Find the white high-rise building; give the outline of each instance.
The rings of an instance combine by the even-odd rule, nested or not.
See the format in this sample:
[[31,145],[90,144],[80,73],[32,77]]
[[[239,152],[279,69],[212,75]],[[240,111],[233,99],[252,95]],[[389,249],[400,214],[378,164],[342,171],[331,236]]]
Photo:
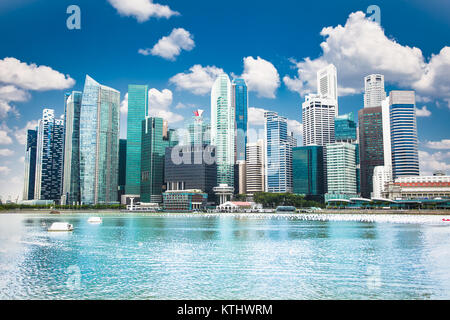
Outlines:
[[373,191],[371,197],[372,198],[382,198],[383,194],[387,189],[388,183],[392,181],[392,168],[389,166],[376,166],[374,169],[373,175],[372,180],[373,178]]
[[356,145],[344,142],[339,142],[327,145],[327,172],[328,194],[341,194],[354,195],[357,193],[356,178]]
[[365,87],[364,100],[364,107],[366,108],[373,107],[377,107],[381,106],[382,101],[386,98],[386,94],[384,84],[384,76],[380,74],[371,74],[364,78]]
[[246,180],[247,194],[252,195],[256,192],[263,192],[265,188],[265,163],[264,140],[260,138],[257,142],[251,143],[247,143],[247,147]]
[[211,91],[211,144],[216,146],[217,170],[217,185],[225,184],[231,187],[234,185],[234,171],[235,149],[235,111],[232,102],[232,92],[231,83],[228,75],[223,73],[216,78]]
[[337,115],[337,106],[334,99],[323,98],[321,95],[307,95],[305,101],[302,105],[303,138],[303,146],[314,145],[324,146],[329,143],[333,143],[335,141],[334,132],[334,120]]
[[338,97],[337,80],[337,72],[336,68],[332,63],[326,67],[322,69],[317,72],[317,93],[323,97],[326,98],[335,100],[337,102]]

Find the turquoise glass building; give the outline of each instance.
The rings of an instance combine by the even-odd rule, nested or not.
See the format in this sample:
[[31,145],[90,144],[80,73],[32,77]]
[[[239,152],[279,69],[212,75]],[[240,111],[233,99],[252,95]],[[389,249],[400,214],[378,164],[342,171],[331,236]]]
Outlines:
[[100,84],[87,75],[83,92],[80,119],[80,167],[81,201],[84,204],[117,203],[118,180],[119,125],[120,92],[114,89]]
[[357,126],[354,120],[353,112],[336,117],[334,121],[335,139],[336,142],[347,142],[352,143],[357,140]]
[[248,127],[248,93],[247,86],[245,80],[240,78],[237,78],[232,81],[232,103],[234,107],[235,111],[236,131],[236,138],[235,145],[236,153],[235,160],[238,161],[242,160],[246,160],[247,129]]
[[129,195],[140,195],[141,154],[142,122],[148,114],[148,85],[128,85],[128,103],[127,126],[126,169],[126,176],[125,193]]
[[296,147],[292,149],[292,161],[293,183],[293,193],[302,195],[315,196],[323,196],[324,192],[324,181],[323,146],[311,145],[309,146]]
[[80,179],[80,117],[82,97],[82,92],[74,91],[66,94],[65,105],[65,115],[64,119],[65,123],[64,158],[63,187],[61,201],[62,204],[79,204],[81,200]]

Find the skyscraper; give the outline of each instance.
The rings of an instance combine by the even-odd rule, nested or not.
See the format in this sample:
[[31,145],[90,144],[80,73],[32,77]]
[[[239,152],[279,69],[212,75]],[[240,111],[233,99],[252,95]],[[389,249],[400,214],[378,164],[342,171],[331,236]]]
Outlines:
[[351,111],[350,113],[342,115],[336,117],[334,121],[335,137],[335,142],[345,142],[352,143],[356,142],[357,138],[357,126],[354,120],[353,114]]
[[128,103],[127,126],[126,176],[125,193],[129,195],[139,195],[140,191],[141,154],[142,122],[148,114],[148,85],[128,85]]
[[65,115],[64,119],[65,125],[64,156],[64,161],[63,184],[61,202],[63,204],[75,204],[79,203],[81,199],[80,184],[80,119],[82,92],[74,91],[67,95],[65,101]]
[[356,160],[355,145],[344,142],[337,142],[332,144],[327,145],[327,174],[328,190],[326,196],[327,199],[343,198],[348,197],[348,198],[356,196],[357,189],[356,182]]
[[326,144],[335,142],[334,131],[334,120],[337,115],[337,108],[336,101],[332,99],[324,98],[318,95],[307,95],[305,101],[302,105],[303,138],[303,145],[315,145],[326,146]]
[[80,117],[80,170],[81,200],[83,204],[115,203],[117,201],[118,181],[119,128],[120,92],[114,89],[100,84],[87,75],[85,82],[82,99],[82,103]]
[[361,193],[364,198],[369,198],[373,190],[373,173],[375,166],[384,166],[384,157],[382,113],[382,106],[378,107],[370,107],[364,108],[358,111],[360,160]]
[[203,114],[204,110],[199,109],[194,111],[194,115],[192,118],[192,122],[188,124],[187,129],[187,137],[185,137],[184,145],[189,145],[202,146],[211,144],[211,125],[203,118]]
[[261,139],[256,142],[252,143],[247,143],[247,147],[246,150],[247,154],[246,169],[246,191],[248,195],[252,195],[256,192],[263,192],[265,189],[265,162],[264,141],[265,140]]
[[265,188],[267,192],[273,192],[277,193],[292,192],[292,147],[291,143],[288,139],[287,128],[287,118],[278,115],[278,113],[269,111],[264,114],[265,121],[264,128],[266,140],[265,141],[266,166],[265,170],[266,180],[266,186]]
[[211,139],[212,145],[216,146],[217,154],[217,162],[218,166],[217,171],[217,184],[225,184],[233,188],[234,182],[235,134],[235,111],[232,104],[231,83],[228,76],[225,74],[220,74],[214,83],[211,92]]
[[140,195],[141,202],[148,203],[162,203],[162,196],[164,180],[164,159],[166,147],[169,147],[168,138],[167,127],[162,118],[146,116],[142,123],[142,127],[141,168]]
[[39,200],[53,200],[59,203],[62,189],[63,156],[64,120],[55,118],[53,109],[43,109],[43,118],[39,120],[38,129],[38,135],[37,156],[36,165],[35,190],[34,199]]
[[337,72],[336,68],[332,63],[326,67],[322,69],[317,72],[317,92],[321,97],[331,99],[336,101],[336,107],[337,105],[338,94],[337,83]]
[[312,146],[293,147],[292,154],[293,189],[292,193],[318,197],[323,197],[324,191],[323,150],[323,146]]
[[386,94],[384,86],[384,76],[380,74],[372,74],[365,77],[364,80],[365,89],[364,98],[364,108],[380,107],[382,100],[386,99]]
[[25,163],[24,183],[23,200],[33,200],[34,198],[35,181],[36,169],[37,145],[37,130],[27,130],[27,139],[25,159],[24,163]]
[[415,91],[391,91],[389,96],[390,106],[390,121],[391,143],[392,167],[393,179],[403,176],[415,176],[419,175],[418,144],[415,108]]
[[125,139],[120,139],[119,142],[119,157],[118,168],[119,166],[118,175],[118,196],[117,201],[121,202],[121,195],[125,195],[126,175],[126,171],[127,149],[127,140]]
[[232,81],[232,105],[235,111],[236,129],[236,139],[235,143],[236,155],[235,160],[238,161],[242,160],[246,160],[247,127],[248,98],[247,86],[244,79],[238,78]]

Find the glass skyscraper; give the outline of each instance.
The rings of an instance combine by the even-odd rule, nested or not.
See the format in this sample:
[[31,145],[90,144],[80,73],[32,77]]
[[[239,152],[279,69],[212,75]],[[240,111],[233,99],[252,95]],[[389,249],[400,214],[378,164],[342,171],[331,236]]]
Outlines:
[[80,119],[82,92],[74,91],[66,95],[65,104],[65,115],[64,119],[65,123],[64,158],[64,162],[63,185],[61,201],[62,204],[76,204],[81,201],[80,180],[80,156],[79,152],[80,144]]
[[415,176],[419,175],[418,144],[415,105],[415,91],[391,91],[389,96],[390,104],[389,110],[390,118],[391,145],[392,165],[393,179],[403,176]]
[[87,75],[85,82],[82,99],[82,104],[80,116],[80,168],[81,200],[83,204],[117,203],[118,181],[119,126],[120,92],[114,89],[100,84]]
[[217,162],[218,166],[217,171],[217,184],[225,184],[231,187],[235,186],[234,185],[235,135],[235,114],[234,107],[232,104],[231,83],[228,76],[225,74],[220,74],[214,83],[211,92],[211,139],[212,145],[216,146],[217,154]]
[[192,122],[187,125],[187,135],[184,142],[185,145],[193,145],[197,146],[210,145],[211,143],[211,127],[209,123],[203,118],[203,110],[199,109],[194,111],[194,115],[192,118]]
[[[328,187],[326,199],[347,198],[356,197],[357,188],[356,179],[356,158],[355,145],[344,142],[337,142],[332,144],[328,144],[326,149],[327,155],[327,177]],[[334,195],[341,195],[337,197]]]
[[288,138],[287,129],[287,118],[280,116],[275,112],[265,112],[264,116],[265,122],[264,126],[266,141],[265,147],[266,159],[266,191],[269,192],[279,193],[290,192],[292,191],[292,146]]
[[27,137],[25,159],[24,164],[25,162],[24,183],[23,200],[34,200],[35,181],[36,169],[37,147],[37,130],[27,130]]
[[247,86],[245,80],[240,78],[232,80],[232,104],[234,108],[235,112],[236,130],[236,138],[235,143],[236,155],[235,160],[237,161],[246,160],[247,128],[248,130],[248,97]]
[[148,114],[148,85],[128,85],[128,103],[127,126],[126,176],[126,180],[125,193],[129,195],[140,195],[140,190],[141,157],[142,122]]
[[335,139],[336,142],[347,142],[351,143],[357,141],[357,126],[353,116],[353,112],[336,117],[334,121]]
[[324,192],[323,150],[323,146],[316,146],[312,145],[308,146],[296,147],[292,149],[292,161],[293,183],[293,193],[298,194],[316,196],[323,196]]
[[62,188],[63,158],[64,120],[55,118],[53,109],[43,109],[43,118],[39,120],[38,129],[38,135],[37,156],[36,165],[35,190],[34,199],[39,200],[52,200],[56,202],[60,202]]
[[127,140],[125,139],[120,139],[119,142],[119,162],[118,167],[119,165],[118,180],[118,201],[121,201],[121,196],[125,194],[126,175],[126,171],[127,149]]

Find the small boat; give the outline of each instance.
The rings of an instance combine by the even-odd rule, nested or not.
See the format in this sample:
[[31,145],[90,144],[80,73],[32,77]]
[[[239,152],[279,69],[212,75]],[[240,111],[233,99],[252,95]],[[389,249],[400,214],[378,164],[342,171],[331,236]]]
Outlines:
[[100,217],[91,217],[88,219],[88,223],[97,224],[102,223],[102,218]]
[[50,214],[60,214],[60,212],[56,210],[52,210],[51,209]]
[[73,231],[73,225],[65,222],[54,222],[48,229],[48,231]]

